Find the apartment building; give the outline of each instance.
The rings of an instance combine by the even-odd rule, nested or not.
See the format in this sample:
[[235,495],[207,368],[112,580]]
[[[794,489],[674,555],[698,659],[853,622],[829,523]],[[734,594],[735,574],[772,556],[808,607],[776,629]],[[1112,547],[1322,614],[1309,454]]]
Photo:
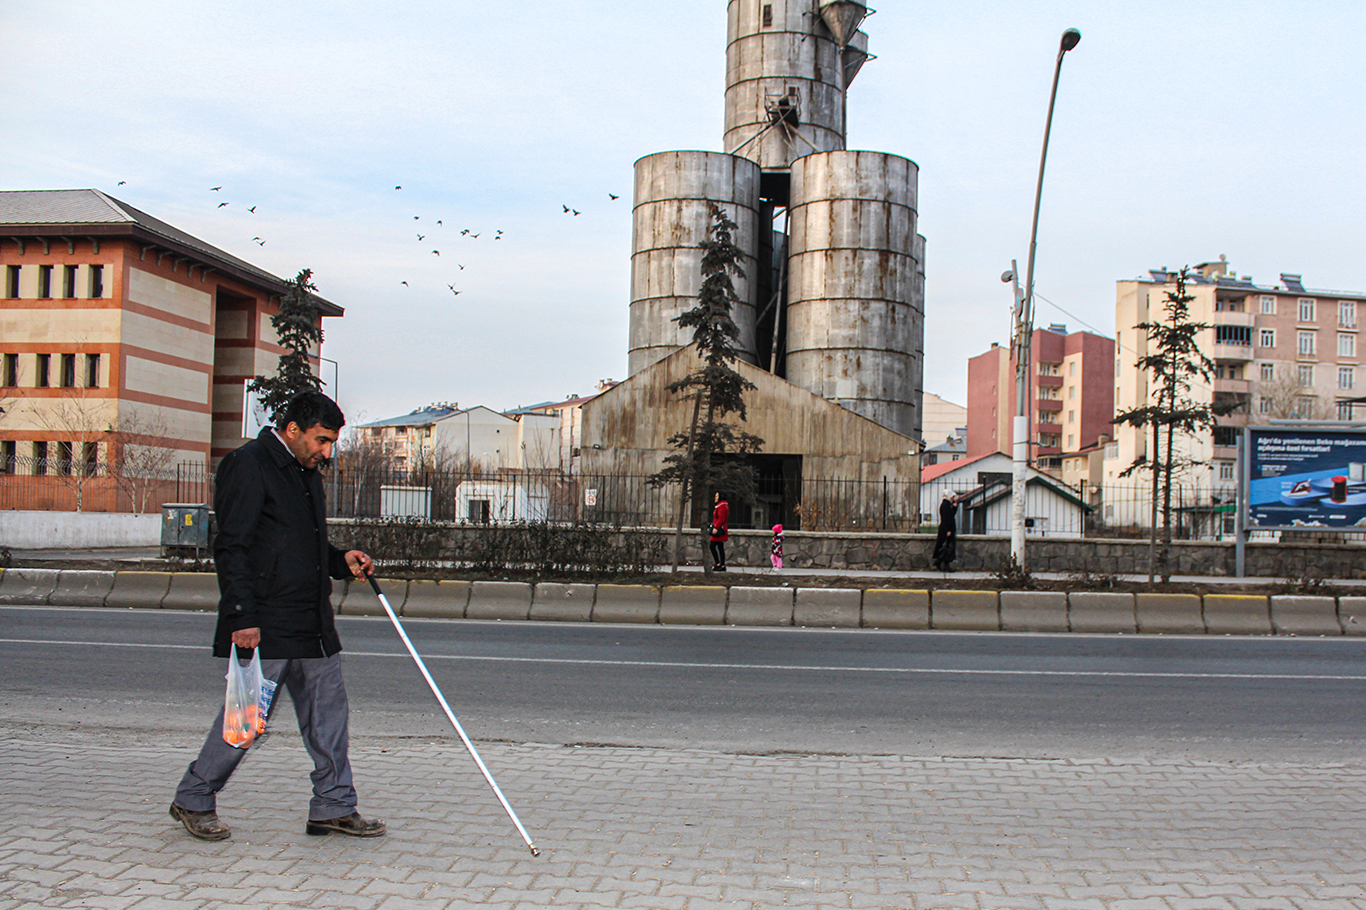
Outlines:
[[[1275,418],[1351,419],[1354,400],[1360,401],[1366,381],[1366,354],[1358,340],[1366,293],[1306,289],[1299,274],[1281,273],[1279,283],[1261,286],[1250,277],[1233,274],[1224,256],[1218,261],[1201,263],[1190,270],[1185,291],[1191,296],[1190,320],[1209,325],[1196,336],[1200,349],[1215,362],[1212,381],[1195,381],[1193,393],[1197,400],[1233,410],[1218,419],[1212,433],[1178,438],[1178,455],[1202,463],[1179,478],[1191,503],[1231,503],[1235,484],[1236,443],[1241,427]],[[1137,361],[1150,352],[1146,334],[1134,326],[1163,318],[1167,294],[1176,290],[1177,273],[1165,268],[1150,270],[1149,277],[1117,282],[1114,390],[1116,413],[1142,406],[1151,401],[1149,378],[1137,369]],[[1119,424],[1104,454],[1107,522],[1147,526],[1146,506],[1124,509],[1121,502],[1138,498],[1108,491],[1147,483],[1142,471],[1122,480],[1117,475],[1147,452],[1150,440],[1142,430]]]
[[[1065,325],[1057,324],[1032,332],[1030,351],[1031,400],[1030,405],[1030,457],[1034,465],[1057,476],[1065,454],[1091,447],[1102,434],[1109,434],[1114,404],[1111,377],[1115,343],[1111,339],[1089,332],[1068,333]],[[1013,419],[1017,411],[1015,362],[1010,350],[994,342],[989,350],[968,361],[967,455],[969,459],[997,452],[1012,453]]]
[[452,403],[438,403],[395,417],[363,424],[356,428],[362,440],[377,446],[389,465],[399,472],[445,467],[459,469],[468,466],[477,472],[490,471],[551,470],[559,467],[559,417],[524,411],[501,413],[483,406],[462,408]]
[[[286,288],[285,281],[100,191],[82,190],[0,191],[0,400],[0,470],[7,474],[67,474],[119,462],[125,445],[170,449],[170,464],[190,462],[202,467],[241,444],[244,383],[255,375],[273,373],[282,350],[269,320]],[[119,509],[112,496],[87,502],[84,508]],[[340,317],[343,309],[319,297],[323,316]],[[71,508],[56,496],[46,508]]]

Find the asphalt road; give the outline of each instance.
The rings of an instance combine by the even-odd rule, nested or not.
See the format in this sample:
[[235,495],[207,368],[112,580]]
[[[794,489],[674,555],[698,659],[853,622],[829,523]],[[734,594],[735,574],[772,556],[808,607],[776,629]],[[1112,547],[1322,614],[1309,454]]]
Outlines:
[[[1343,761],[1361,757],[1366,738],[1366,639],[976,634],[410,620],[405,626],[468,732],[475,740],[601,744],[746,752],[800,752],[1020,758],[1176,757],[1218,761],[1273,760]],[[221,696],[222,663],[208,655],[213,616],[178,612],[2,607],[0,611],[0,720],[8,724],[202,735]],[[341,618],[354,736],[440,737],[453,735],[396,634],[385,619]],[[292,714],[284,705],[276,729],[289,728]]]

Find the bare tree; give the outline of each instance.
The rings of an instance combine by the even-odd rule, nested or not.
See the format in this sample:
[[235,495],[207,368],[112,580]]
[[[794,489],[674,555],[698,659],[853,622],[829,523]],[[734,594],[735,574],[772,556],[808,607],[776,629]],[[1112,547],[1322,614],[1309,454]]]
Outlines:
[[1314,420],[1327,420],[1336,418],[1336,410],[1333,404],[1319,398],[1312,387],[1301,383],[1298,369],[1293,366],[1283,366],[1275,370],[1275,378],[1257,382],[1256,390],[1259,401],[1258,416],[1266,418]]
[[135,514],[141,514],[147,510],[152,497],[169,477],[171,466],[175,457],[175,450],[165,444],[169,431],[164,417],[159,411],[150,416],[143,416],[133,412],[121,416],[115,429],[110,434],[113,450],[109,462],[109,471],[118,489],[126,495]]
[[45,464],[34,463],[35,473],[43,472],[56,477],[75,494],[76,512],[83,511],[87,489],[92,481],[105,474],[105,464],[99,459],[99,445],[108,445],[111,428],[110,414],[113,403],[110,399],[89,397],[85,388],[70,388],[50,407],[39,411],[39,423],[56,437],[56,452],[49,449]]

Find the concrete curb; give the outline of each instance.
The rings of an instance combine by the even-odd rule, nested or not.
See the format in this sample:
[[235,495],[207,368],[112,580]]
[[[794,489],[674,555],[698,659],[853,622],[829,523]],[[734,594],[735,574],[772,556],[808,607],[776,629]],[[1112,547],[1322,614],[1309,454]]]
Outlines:
[[1135,596],[1135,606],[1139,632],[1147,634],[1201,634],[1206,632],[1200,596],[1192,594],[1154,594],[1140,593]]
[[531,620],[543,620],[589,622],[592,618],[595,592],[595,586],[590,584],[568,584],[543,582],[535,584],[529,616]]
[[868,628],[929,630],[930,626],[930,592],[926,590],[898,589],[869,589],[864,591],[862,609],[863,625]]
[[49,596],[49,603],[56,605],[85,606],[103,606],[113,586],[115,573],[111,570],[61,570],[55,589]]
[[217,612],[220,598],[220,592],[216,576],[200,573],[172,573],[168,591],[161,603],[162,609],[169,609],[202,612]]
[[529,582],[477,581],[473,583],[469,604],[466,609],[466,618],[473,619],[508,620],[529,620],[533,589]]
[[728,588],[724,586],[700,586],[679,585],[662,587],[659,611],[659,623],[666,624],[721,625],[725,623]]
[[403,616],[417,618],[463,618],[470,598],[471,582],[456,580],[423,580],[415,579],[409,582],[408,592],[403,608]]
[[1077,592],[1068,594],[1069,623],[1071,632],[1115,634],[1137,633],[1138,629],[1135,606],[1135,595],[1131,593],[1113,592]]
[[1000,592],[1000,621],[1002,631],[1047,632],[1069,632],[1068,598],[1066,592],[1025,591],[1025,592]]
[[599,584],[597,590],[591,619],[596,622],[639,623],[655,623],[659,621],[661,598],[660,589],[654,586]]
[[1343,597],[1338,599],[1338,619],[1344,634],[1348,636],[1366,636],[1366,597]]
[[1277,635],[1341,635],[1344,631],[1338,620],[1338,605],[1334,597],[1294,595],[1276,595],[1271,597],[1271,623]]
[[[338,614],[346,616],[387,616],[383,606],[367,581],[344,579],[342,582],[344,589],[337,607]],[[406,601],[409,581],[402,579],[389,579],[382,585],[381,589],[395,613],[401,615]]]
[[59,570],[36,568],[13,568],[5,570],[0,579],[0,604],[29,605],[47,605],[49,596],[56,588],[59,578]]
[[932,628],[961,631],[1000,631],[999,593],[994,591],[952,590],[933,592],[930,603]]
[[169,590],[172,573],[164,572],[121,571],[115,573],[112,589],[105,602],[107,607],[130,608],[160,608]]
[[1268,635],[1272,633],[1272,628],[1268,598],[1264,596],[1244,595],[1206,595],[1203,600],[1203,611],[1206,630],[1211,634],[1244,635]]
[[785,587],[772,588],[733,586],[729,588],[726,623],[730,625],[761,626],[789,626],[793,625],[794,589]]
[[861,624],[862,591],[858,589],[818,588],[796,588],[793,618],[793,625],[806,627],[858,628]]

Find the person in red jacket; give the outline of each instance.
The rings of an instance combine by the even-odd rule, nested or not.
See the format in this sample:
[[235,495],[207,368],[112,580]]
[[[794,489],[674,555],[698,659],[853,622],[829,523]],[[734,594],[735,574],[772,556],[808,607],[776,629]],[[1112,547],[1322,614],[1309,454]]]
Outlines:
[[725,558],[725,543],[728,539],[728,526],[729,506],[727,497],[721,493],[716,493],[714,499],[715,505],[712,517],[709,546],[714,563],[713,571],[726,571]]

